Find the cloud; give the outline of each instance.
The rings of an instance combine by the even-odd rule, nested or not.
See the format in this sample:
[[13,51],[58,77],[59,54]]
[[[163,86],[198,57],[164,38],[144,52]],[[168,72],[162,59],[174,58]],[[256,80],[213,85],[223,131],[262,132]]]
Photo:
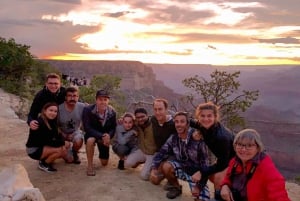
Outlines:
[[218,49],[214,46],[210,45],[207,46],[208,48],[209,49],[217,50]]
[[104,16],[106,16],[111,17],[118,18],[132,12],[128,11],[123,11],[121,12],[109,13],[105,13]]
[[60,3],[75,4],[80,4],[81,2],[81,0],[49,0],[51,1]]
[[[299,16],[300,4],[295,0],[262,0],[258,1],[224,0],[209,1],[199,0],[159,0],[135,1],[113,0],[45,0],[41,1],[31,0],[12,0],[8,1],[0,1],[0,7],[6,9],[0,9],[0,36],[6,38],[14,38],[17,42],[31,46],[33,54],[43,57],[51,54],[58,55],[77,53],[111,54],[116,53],[119,57],[121,53],[129,56],[146,53],[153,54],[174,55],[190,56],[199,54],[214,58],[221,52],[233,52],[229,55],[237,54],[234,50],[228,49],[228,47],[240,47],[244,54],[244,58],[257,52],[271,52],[275,54],[288,49],[290,57],[294,57],[299,54],[300,26]],[[218,62],[227,60],[221,58]],[[259,51],[253,50],[260,47]],[[247,48],[251,46],[251,51]]]
[[288,37],[284,37],[286,38],[280,38],[264,39],[260,39],[252,38],[255,40],[259,41],[261,43],[270,43],[275,44],[279,43],[284,44],[300,44],[300,40],[296,39],[298,38]]

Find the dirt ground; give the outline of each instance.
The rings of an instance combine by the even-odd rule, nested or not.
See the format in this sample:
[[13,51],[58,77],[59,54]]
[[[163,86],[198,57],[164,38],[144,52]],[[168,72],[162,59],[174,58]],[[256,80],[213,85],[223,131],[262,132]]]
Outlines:
[[[92,177],[86,176],[86,166],[87,164],[84,147],[81,149],[80,156],[83,162],[79,165],[71,164],[65,164],[63,160],[58,160],[55,165],[59,172],[54,173],[47,173],[42,171],[37,168],[37,162],[29,158],[25,152],[25,145],[28,134],[28,127],[26,123],[15,116],[7,100],[11,100],[1,90],[0,92],[0,166],[0,171],[5,167],[18,163],[23,165],[27,171],[32,184],[40,190],[47,201],[116,201],[120,200],[125,201],[155,201],[170,200],[165,196],[166,192],[161,188],[165,182],[158,186],[153,185],[149,182],[143,181],[139,178],[140,167],[121,171],[116,168],[118,160],[116,156],[112,153],[109,163],[107,167],[101,167],[97,157],[93,158],[96,168],[96,176]],[[292,201],[300,201],[300,186],[292,183],[287,183],[287,187],[289,195]],[[174,201],[184,201],[193,200],[187,185],[185,182],[181,182],[183,185],[183,194]]]

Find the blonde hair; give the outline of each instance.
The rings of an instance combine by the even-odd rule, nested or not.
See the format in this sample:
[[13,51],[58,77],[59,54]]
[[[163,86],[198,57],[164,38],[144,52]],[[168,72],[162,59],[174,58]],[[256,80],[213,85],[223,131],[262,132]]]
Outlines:
[[152,106],[153,105],[154,107],[155,102],[162,102],[163,103],[165,108],[168,109],[168,101],[166,99],[162,98],[156,98],[153,102]]
[[209,110],[213,111],[213,113],[215,116],[215,123],[219,121],[219,107],[212,102],[211,101],[209,102],[203,103],[198,105],[195,112],[195,117],[198,118],[203,110]]
[[61,80],[60,76],[58,74],[54,73],[49,73],[48,75],[47,73],[46,79],[48,82],[48,79],[52,78],[56,78],[60,80]]
[[133,113],[128,112],[124,113],[124,114],[122,118],[123,119],[126,117],[132,118],[133,121],[135,121],[135,115]]

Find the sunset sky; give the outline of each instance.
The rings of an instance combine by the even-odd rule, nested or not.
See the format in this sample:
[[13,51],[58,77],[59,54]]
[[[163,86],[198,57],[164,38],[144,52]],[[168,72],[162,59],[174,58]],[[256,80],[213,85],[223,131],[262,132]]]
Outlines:
[[17,43],[25,44],[31,46],[30,52],[39,58],[55,59],[90,60],[134,60],[146,63],[159,63],[233,65],[282,64],[300,64],[300,0],[260,0],[256,1],[244,0],[233,0],[229,1],[217,0],[208,1],[198,0],[107,0],[0,0],[0,36],[7,39],[14,38]]

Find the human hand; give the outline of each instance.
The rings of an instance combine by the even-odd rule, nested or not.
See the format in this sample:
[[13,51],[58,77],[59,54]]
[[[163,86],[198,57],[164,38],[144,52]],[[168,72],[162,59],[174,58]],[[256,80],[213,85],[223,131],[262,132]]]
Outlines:
[[195,183],[200,181],[202,176],[202,175],[200,171],[198,171],[194,173],[191,178],[192,178],[192,181],[195,182]]
[[65,141],[64,149],[65,148],[67,150],[71,148],[72,144],[71,142],[67,141]]
[[195,130],[192,134],[192,138],[197,141],[201,140],[202,138],[202,136],[199,130]]
[[31,121],[30,121],[29,125],[32,130],[37,130],[39,126],[39,125],[38,121],[34,120],[33,120]]
[[67,134],[66,136],[66,140],[70,141],[71,142],[72,142],[75,135],[74,133],[70,134]]
[[109,146],[110,144],[110,135],[106,133],[104,133],[102,137],[103,144],[106,146]]
[[117,118],[117,124],[122,125],[123,123],[123,118],[119,118],[118,120]]
[[223,185],[221,189],[221,192],[220,193],[222,198],[226,201],[234,201],[232,193],[228,185]]
[[158,185],[164,177],[162,173],[159,173],[161,172],[157,170],[159,169],[153,168],[150,173],[150,178],[149,178],[152,183]]

